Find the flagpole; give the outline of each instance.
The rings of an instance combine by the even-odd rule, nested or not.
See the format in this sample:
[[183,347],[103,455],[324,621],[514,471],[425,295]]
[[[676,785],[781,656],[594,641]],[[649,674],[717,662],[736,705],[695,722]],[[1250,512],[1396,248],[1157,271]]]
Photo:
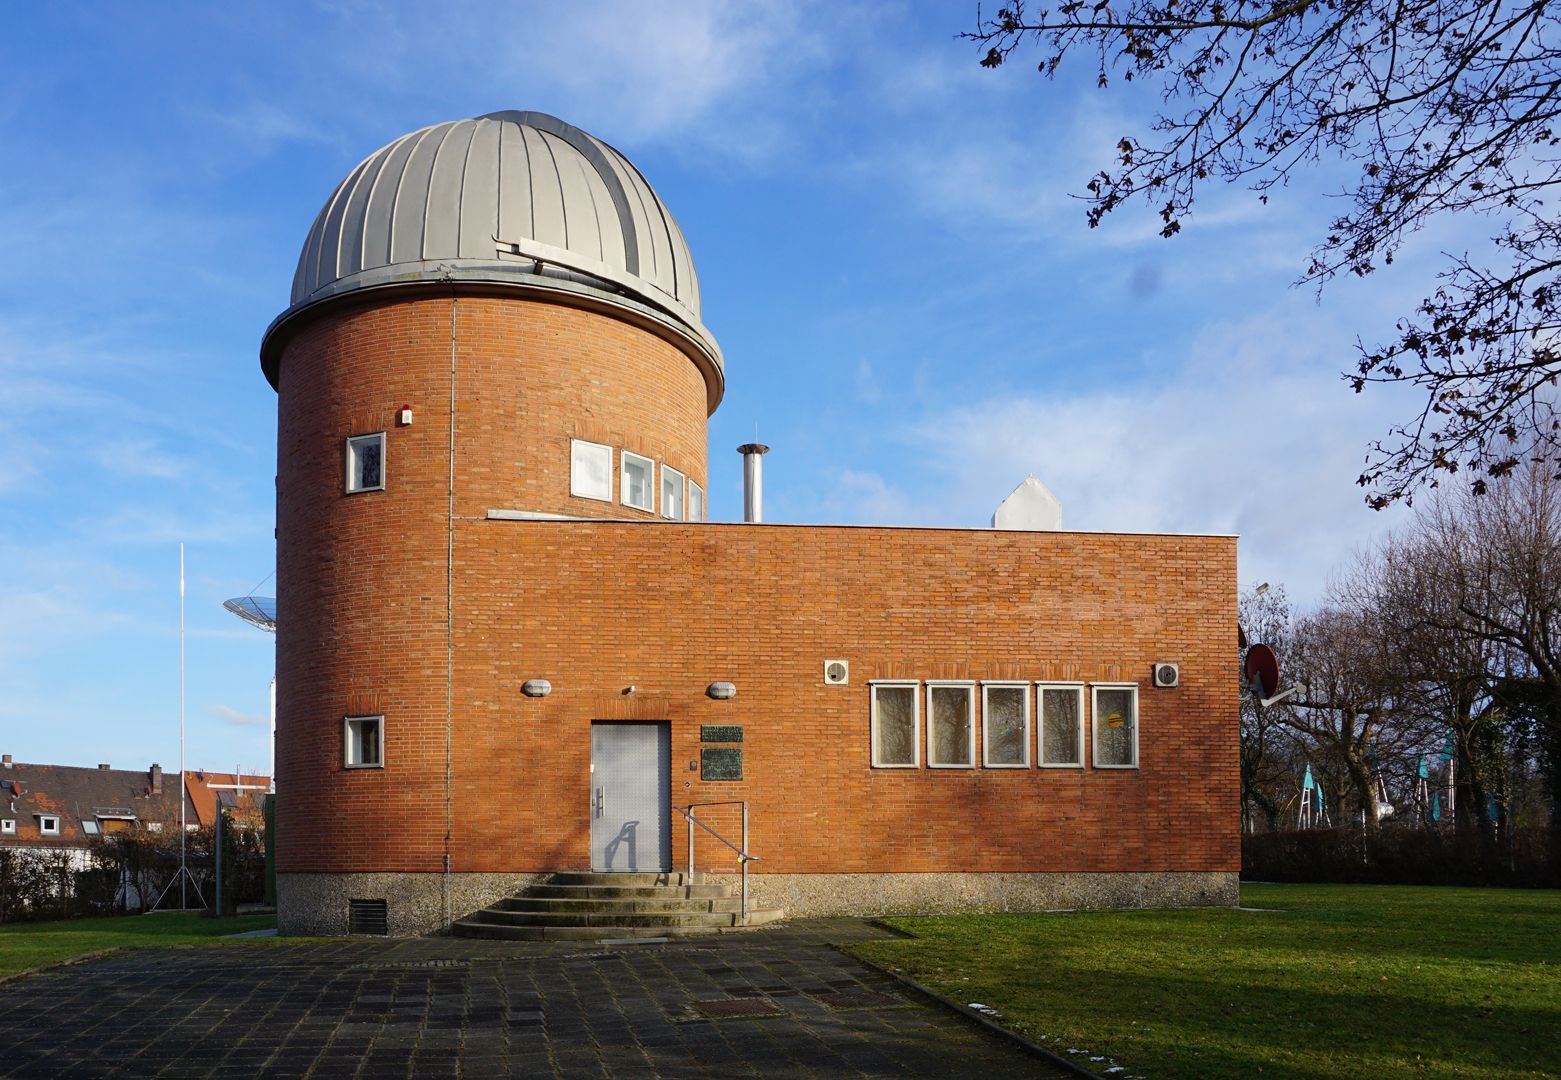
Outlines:
[[179,584],[180,606],[180,767],[177,788],[180,810],[180,860],[181,910],[187,909],[186,882],[187,878],[186,859],[187,829],[184,791],[185,771],[186,679],[185,637],[185,596],[186,592],[184,544],[180,542]]

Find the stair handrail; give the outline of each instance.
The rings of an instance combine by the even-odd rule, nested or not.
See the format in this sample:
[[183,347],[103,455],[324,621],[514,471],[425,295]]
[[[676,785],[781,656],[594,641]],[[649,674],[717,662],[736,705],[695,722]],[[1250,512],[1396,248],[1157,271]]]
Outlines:
[[[673,809],[685,817],[687,824],[687,869],[689,885],[693,886],[694,872],[694,839],[693,826],[697,825],[738,854],[740,866],[740,913],[743,926],[748,924],[749,912],[747,878],[749,861],[763,861],[748,852],[748,804],[746,800],[727,800],[689,804],[685,806],[674,805]],[[734,844],[706,823],[694,816],[693,811],[700,808],[737,805],[741,807],[741,846]]]

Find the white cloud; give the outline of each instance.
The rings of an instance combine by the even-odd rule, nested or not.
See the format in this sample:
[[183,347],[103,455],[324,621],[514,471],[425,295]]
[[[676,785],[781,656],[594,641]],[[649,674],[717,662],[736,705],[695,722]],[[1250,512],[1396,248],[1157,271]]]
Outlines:
[[266,727],[269,723],[268,718],[262,715],[242,712],[224,704],[207,704],[205,711],[207,715],[236,727]]

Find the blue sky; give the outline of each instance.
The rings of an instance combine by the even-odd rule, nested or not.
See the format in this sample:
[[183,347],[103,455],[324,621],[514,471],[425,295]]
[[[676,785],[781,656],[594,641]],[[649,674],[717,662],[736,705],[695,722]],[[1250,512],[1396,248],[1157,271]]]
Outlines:
[[1067,528],[1241,533],[1241,581],[1282,581],[1302,603],[1319,596],[1330,570],[1396,519],[1364,509],[1355,481],[1367,443],[1416,404],[1387,391],[1357,397],[1339,380],[1356,337],[1376,339],[1425,291],[1444,236],[1417,236],[1390,273],[1316,295],[1290,286],[1330,211],[1328,166],[1262,204],[1246,190],[1211,190],[1181,238],[1161,241],[1152,214],[1127,210],[1092,232],[1076,193],[1122,134],[1144,131],[1148,96],[1099,92],[1084,65],[1048,83],[1026,62],[988,73],[956,35],[974,17],[971,3],[831,3],[28,5],[11,10],[0,52],[0,233],[8,247],[0,278],[0,748],[25,761],[171,767],[178,759],[178,543],[187,544],[190,766],[264,768],[271,640],[222,611],[220,601],[261,584],[272,567],[275,400],[257,365],[261,331],[286,305],[296,253],[319,206],[355,162],[408,129],[506,108],[549,111],[616,145],[636,162],[681,221],[701,275],[705,320],[727,354],[729,390],[711,425],[711,517],[741,517],[740,443],[759,435],[775,449],[765,463],[769,520],[985,526],[996,503],[1032,471],[1061,498]]

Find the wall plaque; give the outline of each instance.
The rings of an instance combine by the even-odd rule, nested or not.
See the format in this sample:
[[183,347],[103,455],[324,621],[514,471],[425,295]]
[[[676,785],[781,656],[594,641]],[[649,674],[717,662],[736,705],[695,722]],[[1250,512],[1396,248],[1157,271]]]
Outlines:
[[741,747],[706,747],[701,749],[701,781],[735,781],[743,779],[743,751]]
[[743,727],[739,725],[702,725],[700,731],[700,741],[707,743],[738,743],[743,742]]

